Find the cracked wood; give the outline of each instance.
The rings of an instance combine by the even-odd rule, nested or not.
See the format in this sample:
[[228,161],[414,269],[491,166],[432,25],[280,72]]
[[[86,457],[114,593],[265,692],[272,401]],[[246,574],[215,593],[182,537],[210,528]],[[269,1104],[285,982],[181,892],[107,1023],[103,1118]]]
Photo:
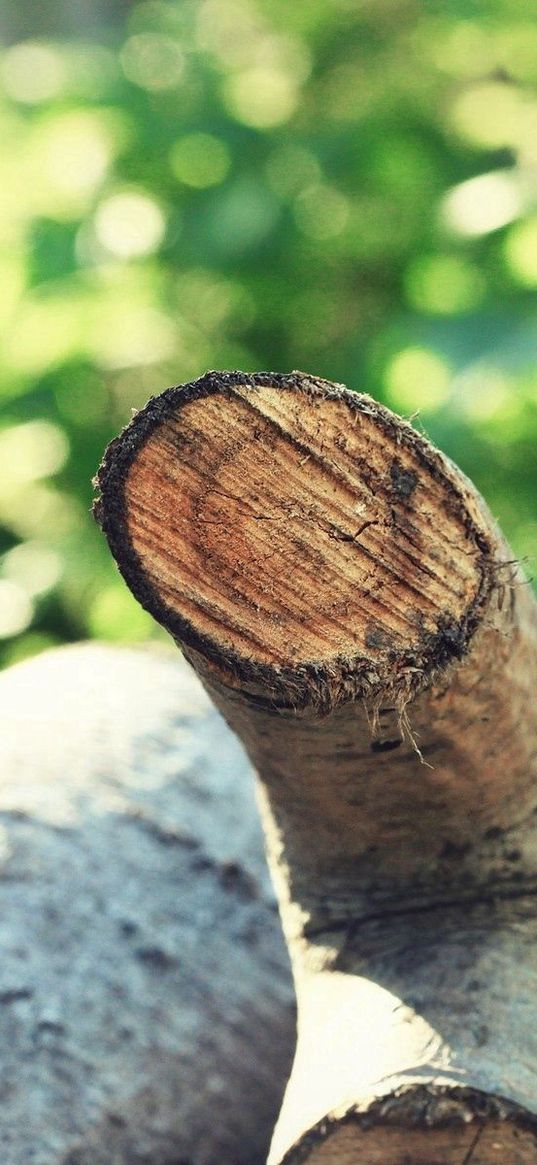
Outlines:
[[463,512],[445,507],[445,484],[420,463],[419,449],[399,434],[387,451],[386,434],[366,409],[349,412],[348,400],[266,386],[262,392],[237,383],[227,395],[187,401],[179,411],[171,411],[145,440],[126,478],[125,498],[129,537],[150,585],[171,610],[179,610],[216,649],[280,668],[321,659],[326,667],[339,658],[359,654],[374,661],[389,650],[401,652],[438,633],[441,624],[461,622],[482,586],[482,553]]
[[[390,1103],[367,1132],[367,1160],[381,1159],[389,1125],[400,1123],[401,1135],[385,1165],[419,1161],[459,1165],[473,1144],[478,1165],[499,1160],[492,1133],[501,1123],[506,1159],[524,1165],[536,1160],[537,1045],[534,1036],[537,993],[537,940],[532,910],[537,876],[537,623],[535,602],[481,498],[463,475],[418,433],[372,400],[304,374],[212,374],[152,401],[110,448],[100,473],[97,514],[131,590],[178,640],[257,767],[269,858],[297,983],[299,1047],[271,1152],[270,1165],[297,1165],[306,1160],[340,1165],[364,1155],[366,1123],[345,1118]],[[460,1118],[467,1132],[446,1143],[443,1121],[461,1086],[470,1098]]]

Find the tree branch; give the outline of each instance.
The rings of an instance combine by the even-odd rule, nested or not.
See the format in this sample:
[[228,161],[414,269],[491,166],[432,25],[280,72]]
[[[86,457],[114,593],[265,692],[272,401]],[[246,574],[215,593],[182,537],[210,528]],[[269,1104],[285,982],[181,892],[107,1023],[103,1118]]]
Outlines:
[[[536,605],[482,500],[461,473],[416,431],[372,400],[304,374],[212,374],[151,401],[107,452],[99,477],[98,515],[124,577],[141,602],[179,640],[221,711],[241,738],[258,770],[269,856],[297,984],[299,1019],[298,1053],[271,1152],[271,1165],[351,1161],[359,1151],[370,1162],[400,1159],[458,1165],[481,1127],[479,1163],[502,1162],[535,1160],[537,1049],[533,1035],[537,990],[533,896],[537,887],[535,774],[537,749]],[[277,509],[288,515],[284,523],[251,522],[250,517]]]

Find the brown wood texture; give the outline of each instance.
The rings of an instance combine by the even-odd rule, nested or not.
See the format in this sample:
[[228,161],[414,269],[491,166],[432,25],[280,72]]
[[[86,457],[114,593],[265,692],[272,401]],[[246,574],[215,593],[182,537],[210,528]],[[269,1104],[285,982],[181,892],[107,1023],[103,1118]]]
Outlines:
[[[244,743],[258,771],[268,853],[297,984],[299,1033],[295,1063],[271,1152],[271,1163],[363,1161],[345,1124],[319,1147],[308,1136],[329,1115],[368,1110],[383,1096],[395,1098],[404,1128],[392,1165],[421,1165],[421,1140],[430,1134],[431,1165],[461,1165],[467,1150],[462,1131],[452,1151],[418,1103],[406,1103],[423,1087],[453,1091],[462,1086],[516,1106],[481,1122],[504,1121],[513,1162],[537,1159],[531,1114],[537,1109],[537,969],[534,900],[536,887],[537,627],[535,602],[481,499],[465,477],[416,431],[370,399],[304,375],[210,374],[197,383],[156,397],[110,448],[100,471],[97,513],[121,569],[135,594],[183,646],[218,706]],[[479,1163],[498,1160],[497,1140],[480,1131]],[[364,1163],[382,1158],[371,1128]]]
[[472,1125],[455,1129],[416,1131],[413,1136],[411,1157],[409,1156],[408,1131],[391,1129],[375,1130],[373,1134],[363,1133],[349,1125],[337,1129],[332,1137],[314,1149],[308,1158],[310,1165],[355,1165],[359,1162],[369,1165],[467,1165],[486,1165],[495,1160],[501,1165],[525,1165],[535,1161],[535,1141],[531,1134],[510,1126],[493,1122],[490,1126]]
[[445,483],[422,473],[414,449],[396,447],[387,466],[385,434],[365,412],[349,417],[348,402],[266,388],[263,393],[237,387],[223,409],[220,397],[194,401],[180,415],[172,415],[146,440],[127,479],[126,494],[130,536],[152,584],[170,607],[187,613],[202,633],[213,636],[222,653],[230,650],[280,668],[319,658],[325,662],[360,652],[362,656],[414,646],[417,637],[437,633],[439,616],[461,620],[480,587],[480,547],[468,537],[461,512],[445,513]]

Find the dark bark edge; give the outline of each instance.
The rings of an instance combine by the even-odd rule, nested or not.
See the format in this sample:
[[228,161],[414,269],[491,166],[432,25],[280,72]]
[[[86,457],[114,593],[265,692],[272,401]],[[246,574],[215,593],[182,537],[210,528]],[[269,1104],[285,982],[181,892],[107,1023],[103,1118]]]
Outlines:
[[292,668],[278,668],[256,663],[231,650],[224,657],[212,640],[162,601],[146,577],[141,562],[129,538],[124,490],[127,474],[137,454],[154,430],[179,408],[189,402],[217,394],[230,397],[238,386],[256,391],[261,386],[303,392],[310,396],[344,400],[350,409],[372,417],[391,439],[411,450],[421,465],[445,487],[447,507],[465,524],[466,532],[479,554],[480,585],[461,622],[440,624],[436,633],[424,636],[419,649],[405,652],[386,651],[386,663],[393,690],[398,671],[413,667],[413,692],[405,691],[405,698],[427,686],[435,674],[466,653],[496,581],[492,545],[484,527],[475,525],[449,463],[414,429],[371,398],[340,385],[301,372],[248,374],[238,371],[209,372],[194,382],[169,388],[136,413],[121,434],[109,443],[94,482],[99,492],[92,510],[104,533],[122,575],[140,604],[180,643],[195,649],[244,684],[250,683],[267,691],[267,698],[257,697],[252,701],[270,710],[296,710],[312,707],[321,714],[348,700],[375,695],[375,687],[386,688],[386,677],[379,677],[378,686],[371,682],[372,660],[342,655],[329,663],[312,659]]
[[510,1124],[535,1137],[537,1153],[537,1117],[515,1102],[467,1087],[415,1085],[376,1100],[364,1111],[352,1109],[339,1117],[327,1115],[302,1137],[284,1156],[280,1165],[303,1165],[314,1149],[346,1125],[355,1125],[365,1134],[380,1127],[425,1131],[434,1129],[464,1127],[473,1122],[482,1126],[495,1121]]

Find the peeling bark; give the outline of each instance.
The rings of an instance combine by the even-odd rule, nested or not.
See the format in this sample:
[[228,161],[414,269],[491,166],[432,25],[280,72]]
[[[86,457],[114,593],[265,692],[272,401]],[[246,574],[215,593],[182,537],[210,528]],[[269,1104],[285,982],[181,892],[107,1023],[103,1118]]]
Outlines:
[[535,912],[537,819],[536,605],[484,503],[464,476],[417,432],[371,399],[299,373],[290,376],[215,374],[151,401],[109,449],[99,475],[98,516],[127,583],[146,608],[179,640],[218,707],[244,743],[258,771],[269,857],[294,970],[300,1014],[296,1059],[271,1151],[270,1164],[370,1162],[527,1165],[537,1154],[536,937]]

